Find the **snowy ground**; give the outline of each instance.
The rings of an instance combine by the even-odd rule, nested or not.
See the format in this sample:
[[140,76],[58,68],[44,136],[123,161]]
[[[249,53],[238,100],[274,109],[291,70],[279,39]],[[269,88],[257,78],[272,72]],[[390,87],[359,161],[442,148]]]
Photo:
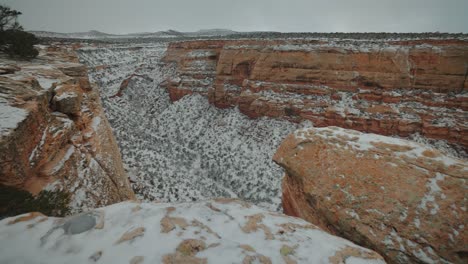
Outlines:
[[372,264],[385,263],[381,257],[376,253],[358,246],[344,239],[331,235],[300,219],[276,214],[240,201],[217,200],[196,203],[166,204],[125,202],[63,219],[45,217],[39,213],[35,213],[4,219],[0,223],[0,263],[166,263],[355,263]]
[[[221,110],[209,104],[206,98],[198,95],[188,96],[172,105],[167,93],[160,85],[167,77],[175,75],[170,65],[163,66],[160,61],[167,47],[163,44],[148,45],[137,48],[126,46],[114,46],[110,48],[86,48],[80,51],[80,59],[90,67],[90,80],[99,84],[104,107],[120,146],[125,164],[132,181],[132,185],[140,199],[148,201],[155,200],[167,202],[180,201],[194,201],[217,197],[237,197],[272,210],[280,210],[282,169],[272,162],[272,157],[284,137],[300,126],[284,121],[268,119],[249,120],[236,109]],[[145,77],[134,77],[122,97],[111,98],[118,90],[120,83],[134,72]],[[103,69],[93,69],[101,65],[108,65]]]

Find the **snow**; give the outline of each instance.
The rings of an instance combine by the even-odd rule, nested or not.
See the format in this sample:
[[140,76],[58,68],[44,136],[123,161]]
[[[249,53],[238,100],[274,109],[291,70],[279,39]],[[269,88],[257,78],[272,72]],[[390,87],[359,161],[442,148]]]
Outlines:
[[101,117],[97,116],[93,118],[92,121],[91,126],[94,131],[98,131],[98,128],[101,122]]
[[443,195],[442,190],[437,183],[438,181],[442,181],[444,180],[446,176],[442,174],[438,173],[436,173],[436,177],[429,179],[426,185],[429,191],[428,191],[422,199],[420,204],[418,208],[426,210],[428,210],[427,206],[429,202],[432,206],[431,210],[430,208],[430,213],[433,215],[437,214],[439,210],[439,206],[436,202],[436,195],[439,195],[443,200],[444,196],[444,193]]
[[25,110],[20,108],[14,107],[9,105],[7,101],[0,98],[0,136],[3,136],[10,132],[13,129],[17,128],[19,124],[20,123],[24,120],[25,120],[29,112]]
[[437,263],[437,262],[430,258],[422,249],[418,249],[417,252],[415,249],[413,252],[414,255],[419,258],[419,260],[423,261],[424,263],[433,264]]
[[71,156],[75,151],[75,147],[74,146],[70,146],[67,150],[63,157],[52,169],[50,173],[51,174],[53,174],[59,171],[64,165],[66,161],[68,161]]
[[[349,147],[361,151],[368,151],[374,149],[377,143],[381,143],[397,147],[401,147],[401,151],[395,151],[395,155],[402,158],[416,159],[423,156],[423,152],[427,150],[439,152],[438,151],[430,148],[429,146],[420,144],[416,142],[404,139],[397,138],[379,135],[371,133],[363,133],[336,127],[326,127],[324,128],[301,129],[294,132],[296,138],[300,140],[307,140],[307,135],[310,133],[315,134],[323,138],[328,139],[353,138],[353,140],[346,141],[344,147]],[[425,156],[425,158],[437,161],[448,167],[463,162],[460,160],[442,153],[433,157],[429,157]]]
[[41,139],[38,145],[36,145],[36,146],[31,153],[29,159],[30,164],[33,165],[34,165],[34,163],[33,161],[36,156],[41,150],[43,145],[44,145],[45,141],[47,135],[48,127],[46,127],[43,132],[41,138]]
[[50,79],[42,77],[36,77],[37,80],[42,88],[46,90],[50,88],[51,88],[54,83],[59,82],[59,80],[55,79]]
[[54,98],[58,101],[59,101],[70,98],[75,98],[79,96],[74,92],[65,92],[59,95],[56,95]]
[[[0,221],[0,263],[87,263],[94,259],[101,263],[127,263],[136,256],[142,256],[145,263],[162,263],[164,256],[175,253],[179,245],[188,239],[195,239],[204,245],[194,252],[194,258],[206,259],[208,263],[241,263],[245,258],[262,255],[269,258],[272,263],[283,263],[282,248],[286,246],[293,249],[287,256],[298,263],[328,263],[330,257],[337,256],[345,249],[350,247],[359,253],[351,258],[345,254],[346,263],[384,263],[384,260],[366,259],[370,251],[341,238],[333,236],[300,219],[273,214],[261,208],[235,201],[218,201],[172,204],[164,203],[139,203],[126,202],[94,210],[64,219],[38,217],[31,220],[7,224],[17,218],[8,218]],[[250,230],[247,224],[252,217],[260,220]],[[124,238],[122,234],[128,234],[134,230],[134,236]],[[243,249],[242,244],[253,248],[253,252]],[[169,225],[163,223],[171,223],[175,218],[182,219]]]
[[[132,53],[126,48],[113,47],[79,50],[80,58],[88,65],[110,65],[105,69],[95,72],[90,66],[90,79],[98,83],[101,89],[100,93],[106,113],[120,147],[124,163],[138,198],[148,201],[156,200],[165,202],[202,200],[214,197],[237,197],[274,210],[281,210],[281,180],[284,174],[282,169],[272,161],[272,157],[283,138],[299,127],[297,124],[265,118],[252,120],[240,113],[238,109],[219,109],[211,105],[205,97],[198,95],[187,96],[174,103],[170,102],[168,92],[159,84],[169,78],[176,78],[175,70],[171,66],[155,67],[163,56],[166,48],[164,44],[147,45],[136,53]],[[139,74],[150,76],[153,80],[143,78],[132,81],[122,97],[109,98],[117,91],[121,81],[137,69]],[[212,80],[207,81],[202,90],[206,90]],[[191,80],[185,77],[181,82]]]

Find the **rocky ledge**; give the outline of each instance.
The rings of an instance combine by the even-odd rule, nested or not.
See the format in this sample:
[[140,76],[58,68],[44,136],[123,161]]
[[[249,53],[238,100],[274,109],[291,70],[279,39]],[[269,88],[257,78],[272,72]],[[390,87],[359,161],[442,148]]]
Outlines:
[[107,205],[134,197],[122,164],[120,153],[102,108],[97,88],[88,81],[87,68],[79,63],[73,48],[61,47],[41,47],[39,58],[29,62],[13,61],[2,58],[0,64],[0,184],[20,190],[25,190],[35,195],[44,190],[65,192],[69,199],[69,205],[72,211]]
[[358,246],[344,239],[330,235],[315,226],[300,219],[276,214],[237,200],[218,200],[195,203],[171,204],[157,204],[125,202],[67,218],[50,218],[38,213],[32,213],[0,221],[0,262],[5,263],[161,263],[167,264],[180,263],[290,263],[375,263],[384,263],[382,257],[376,253]]
[[285,139],[273,159],[286,170],[286,175],[283,181],[283,205],[285,213],[305,219],[332,233],[379,252],[388,261],[392,263],[466,263],[468,250],[467,213],[468,165],[466,161],[452,158],[434,149],[409,141],[334,127],[314,128],[298,130]]

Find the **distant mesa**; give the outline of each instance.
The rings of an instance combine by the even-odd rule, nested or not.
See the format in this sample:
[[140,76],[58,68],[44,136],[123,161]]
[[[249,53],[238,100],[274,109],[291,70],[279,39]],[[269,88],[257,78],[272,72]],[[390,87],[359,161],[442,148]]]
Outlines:
[[165,31],[149,32],[134,33],[124,34],[110,34],[95,30],[91,30],[86,32],[64,33],[53,32],[49,31],[28,31],[38,37],[45,38],[59,38],[82,39],[108,39],[131,38],[162,38],[181,37],[216,36],[225,36],[239,33],[228,29],[205,29],[194,32],[182,32],[170,29]]
[[234,34],[240,33],[229,29],[203,29],[198,31],[194,33],[196,34],[208,36],[211,35],[222,36]]

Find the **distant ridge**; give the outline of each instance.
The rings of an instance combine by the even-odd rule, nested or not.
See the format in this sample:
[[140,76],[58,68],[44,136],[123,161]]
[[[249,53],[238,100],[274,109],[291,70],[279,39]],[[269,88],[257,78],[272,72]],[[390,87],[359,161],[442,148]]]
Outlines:
[[236,39],[241,37],[246,38],[271,39],[271,38],[282,39],[308,39],[306,38],[315,39],[319,38],[336,39],[369,40],[403,40],[438,39],[455,39],[468,41],[468,34],[464,33],[451,33],[431,32],[413,33],[379,32],[286,32],[264,31],[259,31],[241,32],[228,29],[218,29],[204,29],[193,32],[182,32],[170,29],[165,31],[149,32],[143,32],[124,34],[110,34],[95,30],[86,32],[66,33],[60,33],[45,31],[28,31],[41,38],[81,39],[100,40],[120,39],[124,40],[129,39],[146,39],[157,38],[161,39],[165,38],[169,39],[174,38],[215,38],[219,37]]
[[228,29],[207,29],[201,30],[194,32],[181,32],[174,30],[170,29],[166,31],[147,32],[124,34],[110,34],[95,30],[91,30],[87,32],[64,33],[60,33],[47,31],[28,31],[38,37],[49,38],[62,38],[85,39],[104,39],[127,38],[162,38],[183,37],[212,36],[225,36],[239,33]]
[[194,33],[196,34],[208,36],[223,36],[227,35],[236,34],[240,32],[233,31],[229,29],[203,29],[198,31]]

